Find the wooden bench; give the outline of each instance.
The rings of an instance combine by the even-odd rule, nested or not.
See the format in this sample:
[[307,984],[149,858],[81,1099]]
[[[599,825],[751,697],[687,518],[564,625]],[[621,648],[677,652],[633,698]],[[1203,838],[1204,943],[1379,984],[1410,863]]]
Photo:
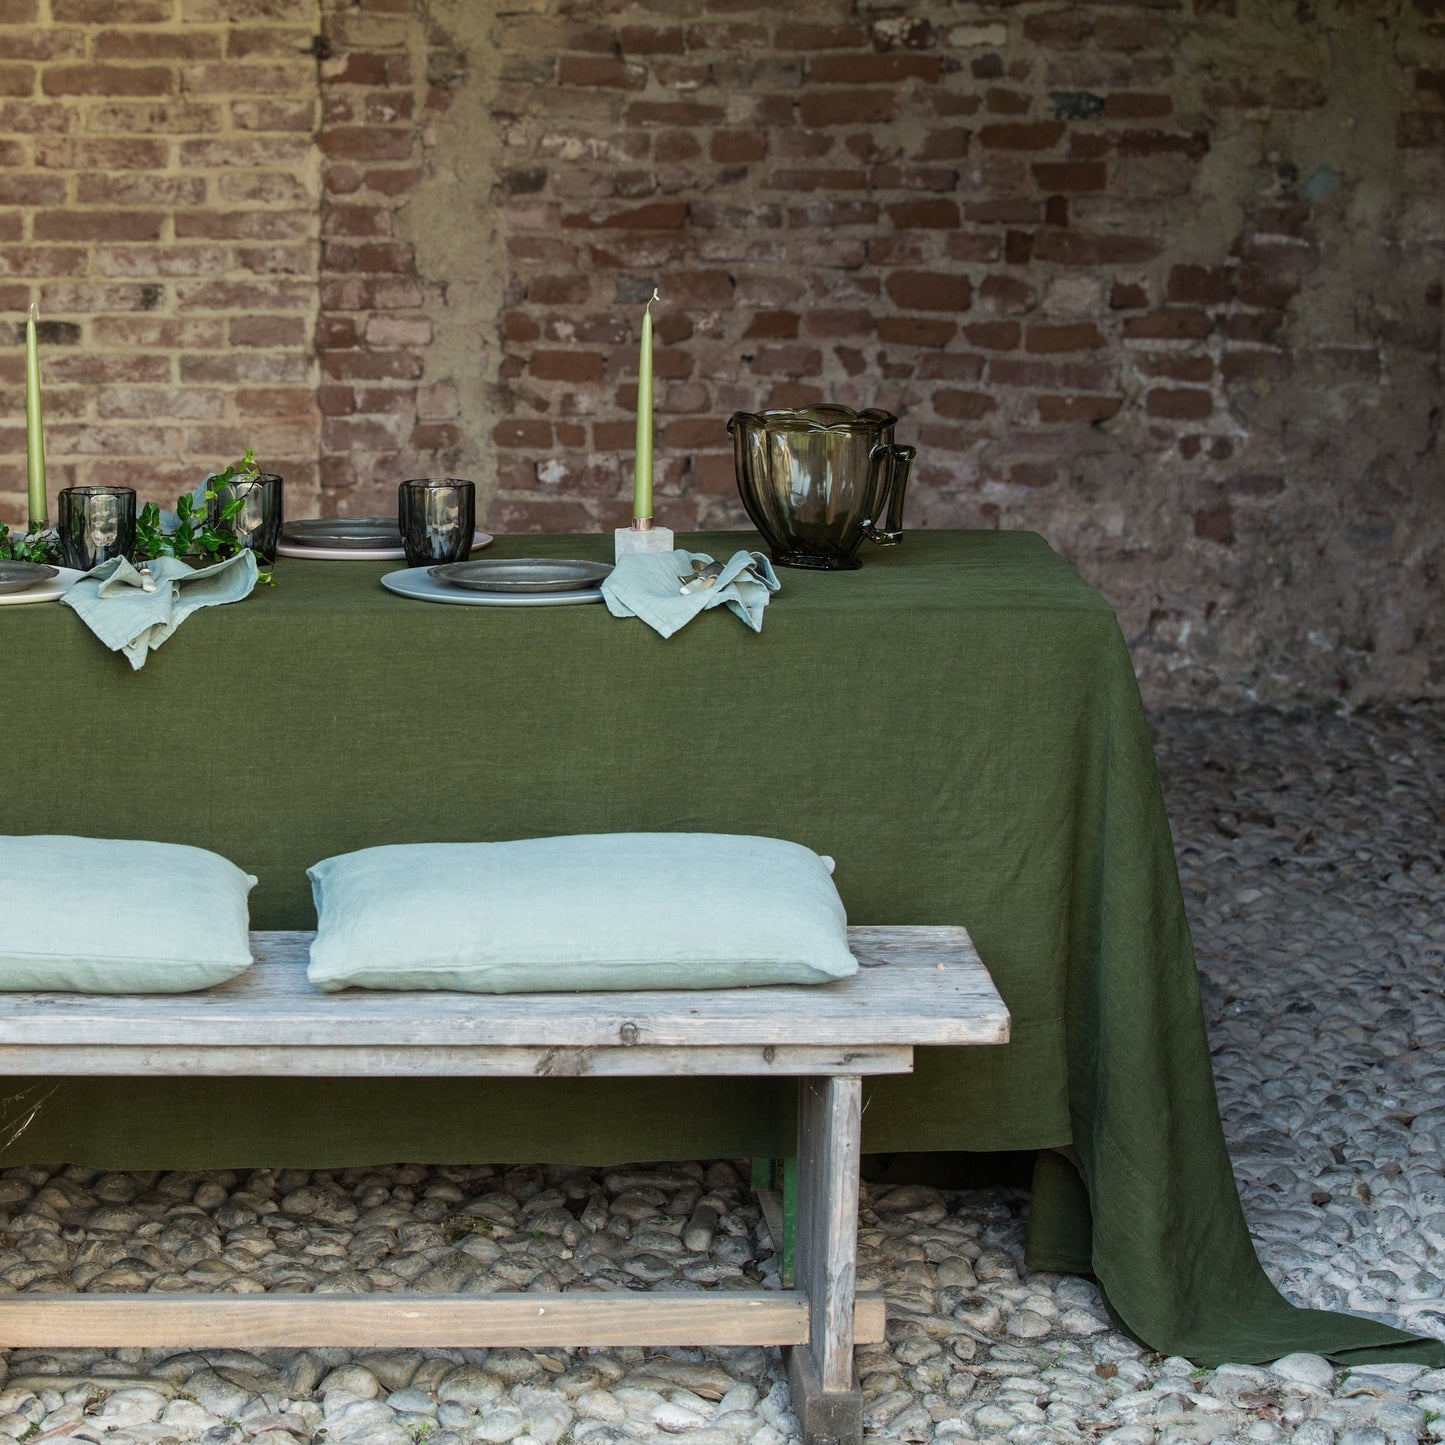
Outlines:
[[911,1071],[915,1046],[994,1044],[1007,1041],[1010,1017],[963,929],[948,926],[850,929],[859,974],[833,984],[711,991],[485,996],[445,993],[317,992],[306,983],[307,933],[253,934],[255,965],[245,976],[204,993],[163,996],[10,995],[0,1019],[0,1075],[198,1075],[382,1077],[763,1075],[799,1078],[796,1288],[758,1293],[590,1291],[450,1295],[14,1294],[0,1297],[0,1346],[311,1346],[387,1347],[769,1345],[787,1346],[794,1405],[809,1445],[861,1440],[862,1408],[853,1359],[853,1345],[884,1339],[882,1298],[855,1296],[862,1078]]

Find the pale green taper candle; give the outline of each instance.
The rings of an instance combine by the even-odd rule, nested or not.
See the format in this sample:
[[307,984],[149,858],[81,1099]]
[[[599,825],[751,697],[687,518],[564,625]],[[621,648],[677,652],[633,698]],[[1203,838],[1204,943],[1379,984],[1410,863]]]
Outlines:
[[659,299],[656,288],[644,310],[640,345],[636,428],[633,524],[636,529],[641,523],[650,523],[652,515],[653,459],[653,372],[651,304]]
[[37,306],[32,301],[26,325],[26,353],[25,358],[28,500],[28,522],[31,530],[43,527],[47,520],[47,501],[40,387],[40,376],[36,330]]

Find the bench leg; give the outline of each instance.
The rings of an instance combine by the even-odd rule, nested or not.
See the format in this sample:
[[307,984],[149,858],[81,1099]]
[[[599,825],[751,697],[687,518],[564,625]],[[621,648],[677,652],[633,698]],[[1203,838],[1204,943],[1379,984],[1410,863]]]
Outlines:
[[798,1166],[796,1280],[810,1304],[809,1343],[791,1349],[788,1368],[793,1407],[802,1428],[804,1445],[862,1445],[862,1398],[855,1373],[853,1324],[861,1135],[861,1079],[857,1076],[802,1079],[799,1086]]

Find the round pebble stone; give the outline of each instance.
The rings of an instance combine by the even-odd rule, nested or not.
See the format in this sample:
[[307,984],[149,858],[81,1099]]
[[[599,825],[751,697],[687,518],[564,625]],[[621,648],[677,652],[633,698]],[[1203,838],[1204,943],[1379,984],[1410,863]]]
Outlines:
[[1328,1390],[1334,1380],[1335,1368],[1329,1361],[1318,1355],[1307,1353],[1293,1353],[1279,1358],[1269,1367],[1272,1373],[1285,1381],[1319,1390]]
[[361,1399],[375,1399],[381,1392],[381,1384],[369,1369],[357,1364],[347,1364],[332,1370],[324,1379],[321,1387],[324,1392],[341,1391]]
[[449,1372],[437,1385],[435,1392],[439,1401],[455,1403],[474,1411],[482,1409],[503,1393],[504,1386],[498,1375],[487,1369],[472,1365],[461,1365]]
[[526,1421],[520,1412],[507,1405],[485,1410],[472,1427],[473,1438],[494,1445],[502,1445],[523,1435],[526,1429]]

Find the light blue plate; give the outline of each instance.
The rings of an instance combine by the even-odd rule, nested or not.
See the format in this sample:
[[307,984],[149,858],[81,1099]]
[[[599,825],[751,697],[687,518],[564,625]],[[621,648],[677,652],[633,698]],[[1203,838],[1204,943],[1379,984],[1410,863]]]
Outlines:
[[506,593],[469,590],[449,585],[432,577],[428,567],[401,569],[387,574],[380,579],[383,586],[397,595],[421,601],[467,605],[515,607],[560,606],[602,601],[601,587],[589,587],[560,592],[536,593]]

